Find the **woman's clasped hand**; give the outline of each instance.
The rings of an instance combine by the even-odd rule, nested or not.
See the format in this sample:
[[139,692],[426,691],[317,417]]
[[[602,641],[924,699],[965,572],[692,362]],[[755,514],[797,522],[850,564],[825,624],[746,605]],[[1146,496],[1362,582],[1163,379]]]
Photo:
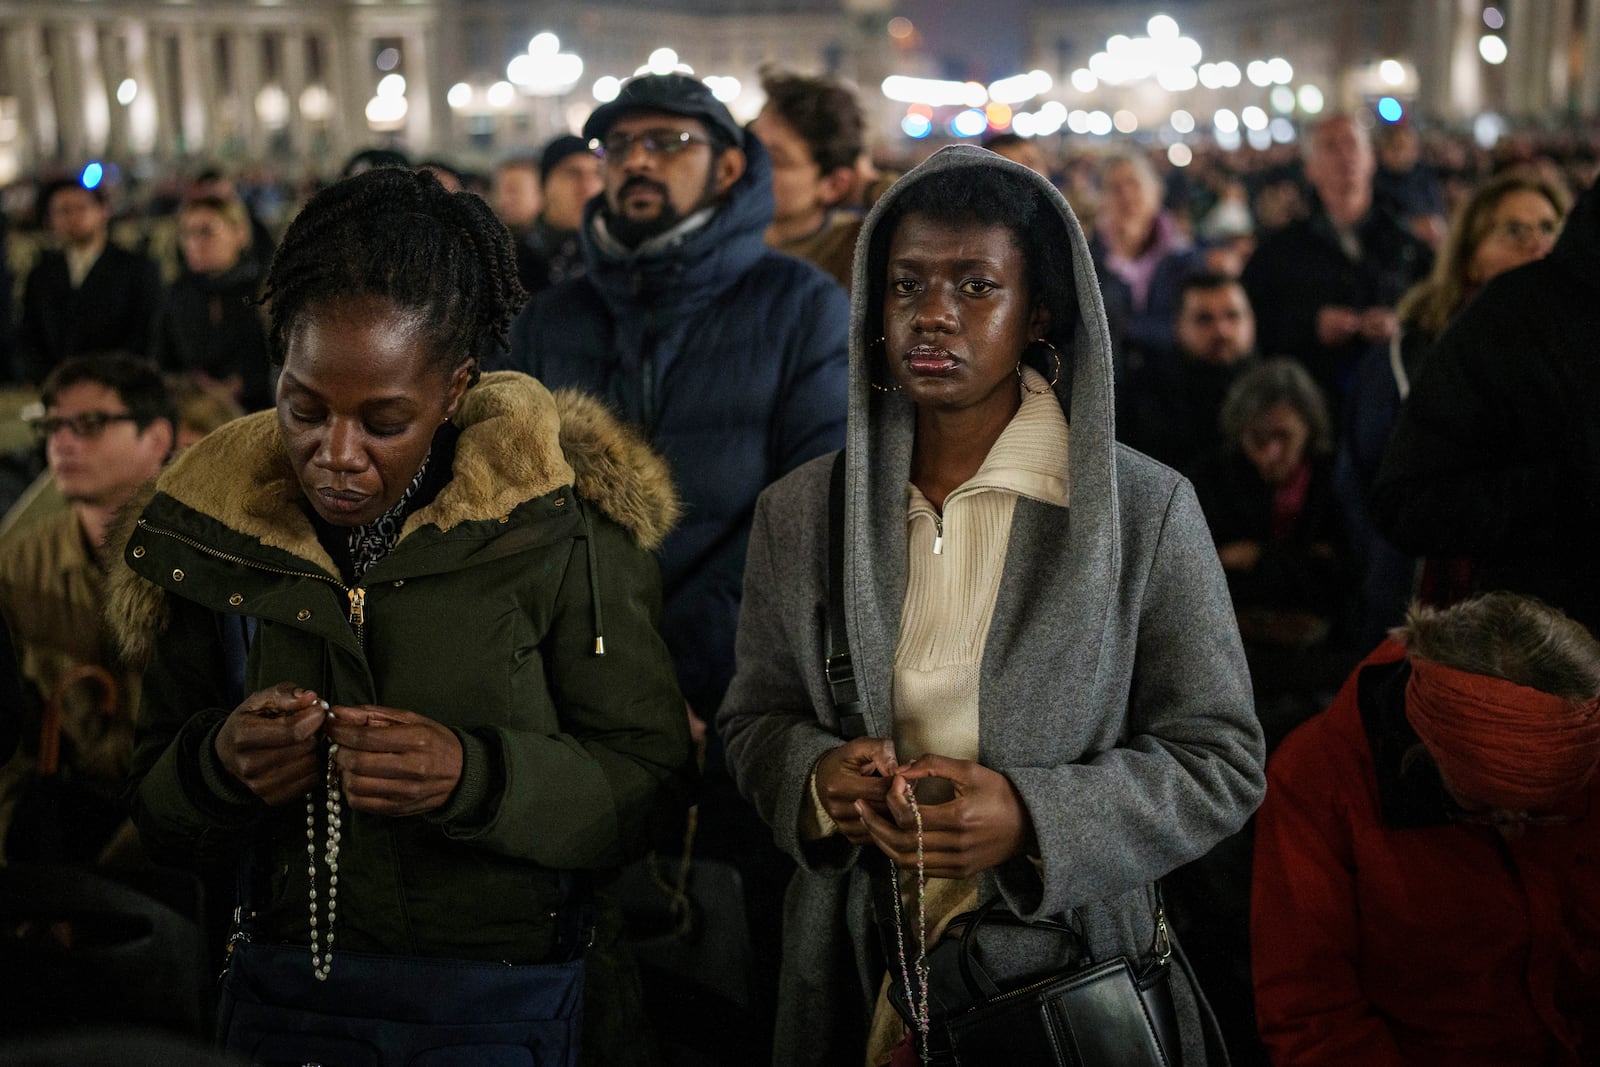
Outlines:
[[[868,840],[899,866],[915,869],[920,862],[928,877],[965,878],[997,866],[1024,851],[1028,836],[1028,822],[1022,800],[1009,778],[977,762],[930,755],[897,768],[884,792],[886,815],[864,800],[855,801],[856,813]],[[928,802],[943,795],[951,799]]]

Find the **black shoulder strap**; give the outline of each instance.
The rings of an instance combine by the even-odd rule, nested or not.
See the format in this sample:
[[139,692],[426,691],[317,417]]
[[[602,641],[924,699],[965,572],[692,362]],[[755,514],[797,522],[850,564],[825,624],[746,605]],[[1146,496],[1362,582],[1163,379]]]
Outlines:
[[827,654],[824,667],[837,717],[839,733],[847,740],[863,736],[866,732],[864,716],[860,709],[859,698],[848,641],[846,626],[844,591],[844,541],[845,453],[842,449],[836,456],[832,467],[829,494],[829,548],[828,571],[829,596],[826,637]]

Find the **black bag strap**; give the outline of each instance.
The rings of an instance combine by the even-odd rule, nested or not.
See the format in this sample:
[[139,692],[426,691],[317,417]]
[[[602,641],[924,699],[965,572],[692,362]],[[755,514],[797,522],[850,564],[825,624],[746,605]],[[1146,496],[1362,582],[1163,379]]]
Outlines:
[[1002,899],[997,895],[979,908],[952,918],[947,925],[947,932],[957,926],[961,927],[957,960],[963,982],[974,1001],[988,1001],[1000,996],[1002,991],[989,973],[972,955],[978,931],[984,924],[1050,931],[1065,935],[1072,941],[1078,954],[1083,954],[1085,948],[1081,932],[1069,923],[1047,918],[1028,922],[1001,907]]
[[[977,909],[953,917],[946,926],[948,931],[961,927],[957,960],[962,980],[969,994],[977,1001],[987,1001],[999,996],[1003,991],[972,954],[978,930],[985,924],[1056,932],[1069,937],[1078,956],[1088,957],[1087,945],[1081,930],[1069,923],[1047,918],[1030,921],[1024,920],[1002,906],[1002,898],[997,895]],[[1166,921],[1162,891],[1159,881],[1154,884],[1154,913],[1155,929],[1151,949],[1155,966],[1165,965],[1177,947]],[[1180,964],[1188,974],[1187,961],[1180,959]]]
[[846,627],[844,588],[844,534],[845,450],[836,454],[831,471],[829,493],[829,543],[828,576],[829,597],[825,638],[826,655],[824,669],[841,736],[847,740],[865,736],[866,728],[864,714],[861,709]]

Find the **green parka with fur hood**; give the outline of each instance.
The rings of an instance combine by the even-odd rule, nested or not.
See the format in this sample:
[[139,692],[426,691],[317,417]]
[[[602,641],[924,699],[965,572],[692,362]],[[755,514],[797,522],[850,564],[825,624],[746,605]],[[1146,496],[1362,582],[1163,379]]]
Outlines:
[[595,402],[551,394],[526,375],[501,372],[467,391],[454,422],[461,428],[451,480],[432,501],[409,516],[397,546],[365,573],[360,591],[347,589],[304,512],[302,492],[280,444],[275,412],[261,412],[230,423],[185,453],[163,474],[131,533],[112,595],[111,618],[129,654],[148,663],[131,779],[134,817],[148,845],[159,851],[223,855],[247,841],[270,841],[270,897],[262,918],[267,938],[304,944],[308,941],[305,809],[297,803],[269,809],[222,768],[213,741],[238,696],[226,666],[228,615],[255,619],[242,693],[292,681],[339,705],[377,704],[414,711],[452,728],[464,748],[461,782],[443,808],[402,819],[346,811],[341,844],[337,946],[350,951],[525,962],[549,952],[560,870],[610,868],[645,852],[654,820],[678,815],[688,802],[693,766],[682,701],[659,629],[659,578],[651,551],[669,528],[678,507],[664,463]]

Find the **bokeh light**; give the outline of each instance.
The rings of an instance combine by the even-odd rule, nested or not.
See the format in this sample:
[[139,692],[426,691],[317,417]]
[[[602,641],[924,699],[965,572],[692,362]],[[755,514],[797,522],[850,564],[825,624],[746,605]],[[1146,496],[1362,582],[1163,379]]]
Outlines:
[[984,112],[975,108],[971,108],[958,113],[951,122],[951,130],[956,136],[965,137],[975,137],[983,133],[988,128],[988,119]]
[[489,88],[486,95],[490,105],[497,108],[507,107],[515,97],[515,88],[509,81],[498,81]]

